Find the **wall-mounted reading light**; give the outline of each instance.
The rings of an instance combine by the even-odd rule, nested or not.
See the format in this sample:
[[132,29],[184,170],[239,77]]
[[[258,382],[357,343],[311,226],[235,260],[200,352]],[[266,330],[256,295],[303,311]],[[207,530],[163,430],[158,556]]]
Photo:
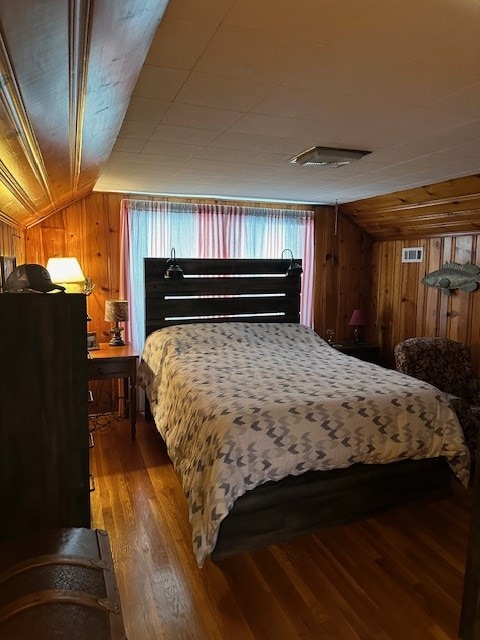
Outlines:
[[290,253],[290,263],[287,269],[286,276],[289,277],[297,277],[302,274],[303,270],[300,264],[294,261],[293,253],[291,249],[284,249],[282,252],[281,257],[283,260],[285,251]]
[[168,259],[166,263],[167,267],[164,277],[167,278],[179,279],[184,277],[184,273],[182,269],[176,260],[175,250],[173,247],[171,250],[171,255],[170,259]]

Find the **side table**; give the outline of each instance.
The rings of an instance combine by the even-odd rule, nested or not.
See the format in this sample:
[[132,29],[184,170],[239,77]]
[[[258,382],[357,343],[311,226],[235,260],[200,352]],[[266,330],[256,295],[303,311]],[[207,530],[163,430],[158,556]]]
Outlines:
[[347,355],[356,357],[364,361],[376,364],[381,364],[381,350],[379,345],[363,343],[349,342],[351,343],[332,344],[332,347],[341,352]]
[[120,346],[112,346],[108,343],[100,343],[98,349],[88,351],[89,355],[87,368],[88,376],[88,380],[115,379],[124,379],[124,393],[127,411],[127,414],[130,418],[132,440],[135,440],[136,434],[136,382],[138,358],[138,354],[130,345]]

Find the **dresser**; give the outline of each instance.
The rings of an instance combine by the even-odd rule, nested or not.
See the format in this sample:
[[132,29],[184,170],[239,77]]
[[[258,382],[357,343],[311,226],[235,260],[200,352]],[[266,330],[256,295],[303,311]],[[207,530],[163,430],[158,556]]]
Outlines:
[[0,294],[0,361],[2,365],[2,378],[0,388],[0,511],[2,515],[0,529],[0,542],[25,534],[51,528],[66,527],[90,527],[89,462],[89,442],[87,400],[86,302],[83,294],[43,294],[29,293],[13,294]]

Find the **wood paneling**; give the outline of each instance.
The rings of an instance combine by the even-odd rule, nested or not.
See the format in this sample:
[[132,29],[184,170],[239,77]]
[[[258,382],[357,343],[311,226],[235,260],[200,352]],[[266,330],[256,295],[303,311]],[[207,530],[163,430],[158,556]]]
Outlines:
[[341,211],[376,240],[401,238],[406,239],[446,235],[478,233],[480,229],[480,174],[452,180],[435,184],[344,204],[341,207]]
[[[446,296],[436,289],[425,287],[420,281],[424,275],[442,267],[445,262],[453,261],[462,264],[470,262],[480,265],[480,175],[476,175],[341,205],[341,212],[350,220],[356,223],[375,240],[372,253],[370,310],[372,323],[372,338],[382,346],[384,363],[393,366],[393,348],[400,340],[416,336],[440,336],[460,341],[470,346],[474,367],[480,373],[480,290],[472,293],[457,291],[451,296]],[[424,263],[401,263],[402,248],[424,246]]]
[[25,232],[23,229],[16,227],[4,222],[0,221],[0,256],[7,256],[16,257],[18,265],[25,262]]
[[[86,198],[69,206],[28,229],[26,233],[27,261],[46,265],[49,257],[62,256],[73,256],[78,259],[85,275],[92,278],[95,286],[92,293],[87,299],[87,309],[91,320],[85,330],[96,332],[98,342],[108,342],[111,337],[108,331],[112,325],[104,321],[105,299],[118,299],[120,278],[119,267],[119,231],[121,194],[110,194],[94,193]],[[90,408],[92,412],[109,412],[116,407],[117,385],[109,381],[108,385],[96,382],[90,382],[95,402]]]
[[[353,310],[357,308],[369,309],[371,305],[370,295],[371,289],[371,255],[373,242],[371,238],[347,218],[329,206],[317,206],[316,210],[315,227],[315,278],[314,315],[315,329],[324,338],[328,329],[334,329],[334,341],[353,340],[353,328],[348,325]],[[368,329],[364,338],[371,339]]]
[[104,312],[105,300],[118,298],[119,290],[119,228],[121,195],[95,193],[82,200],[60,211],[27,230],[26,235],[27,261],[45,265],[49,257],[60,256],[76,256],[85,274],[93,279],[95,288],[87,300],[88,312],[92,319],[87,330],[97,332],[100,342],[110,338],[108,331],[110,324],[104,321]]
[[[480,235],[468,235],[428,238],[413,241],[395,240],[375,243],[373,248],[372,283],[372,316],[375,320],[373,329],[375,339],[382,347],[384,362],[393,366],[393,348],[399,342],[407,338],[417,336],[440,336],[463,342],[470,347],[475,369],[480,372],[480,289],[473,292],[456,291],[449,297],[435,288],[425,286],[420,282],[424,275],[442,267],[445,262],[452,261],[461,263],[470,262],[480,265]],[[424,246],[424,263],[401,263],[402,248],[412,246]]]

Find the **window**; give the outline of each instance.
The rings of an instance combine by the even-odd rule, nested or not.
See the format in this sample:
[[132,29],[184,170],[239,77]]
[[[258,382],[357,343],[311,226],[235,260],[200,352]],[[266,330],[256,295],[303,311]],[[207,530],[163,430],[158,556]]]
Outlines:
[[301,322],[309,326],[313,325],[312,301],[313,295],[313,259],[314,215],[312,211],[306,211],[200,204],[191,204],[156,201],[122,200],[121,245],[123,281],[120,294],[130,301],[130,320],[126,328],[127,336],[135,348],[141,350],[144,342],[144,288],[143,257],[169,257],[173,246],[180,263],[182,257],[197,258],[280,258],[284,249],[291,249],[295,258],[303,259]]

